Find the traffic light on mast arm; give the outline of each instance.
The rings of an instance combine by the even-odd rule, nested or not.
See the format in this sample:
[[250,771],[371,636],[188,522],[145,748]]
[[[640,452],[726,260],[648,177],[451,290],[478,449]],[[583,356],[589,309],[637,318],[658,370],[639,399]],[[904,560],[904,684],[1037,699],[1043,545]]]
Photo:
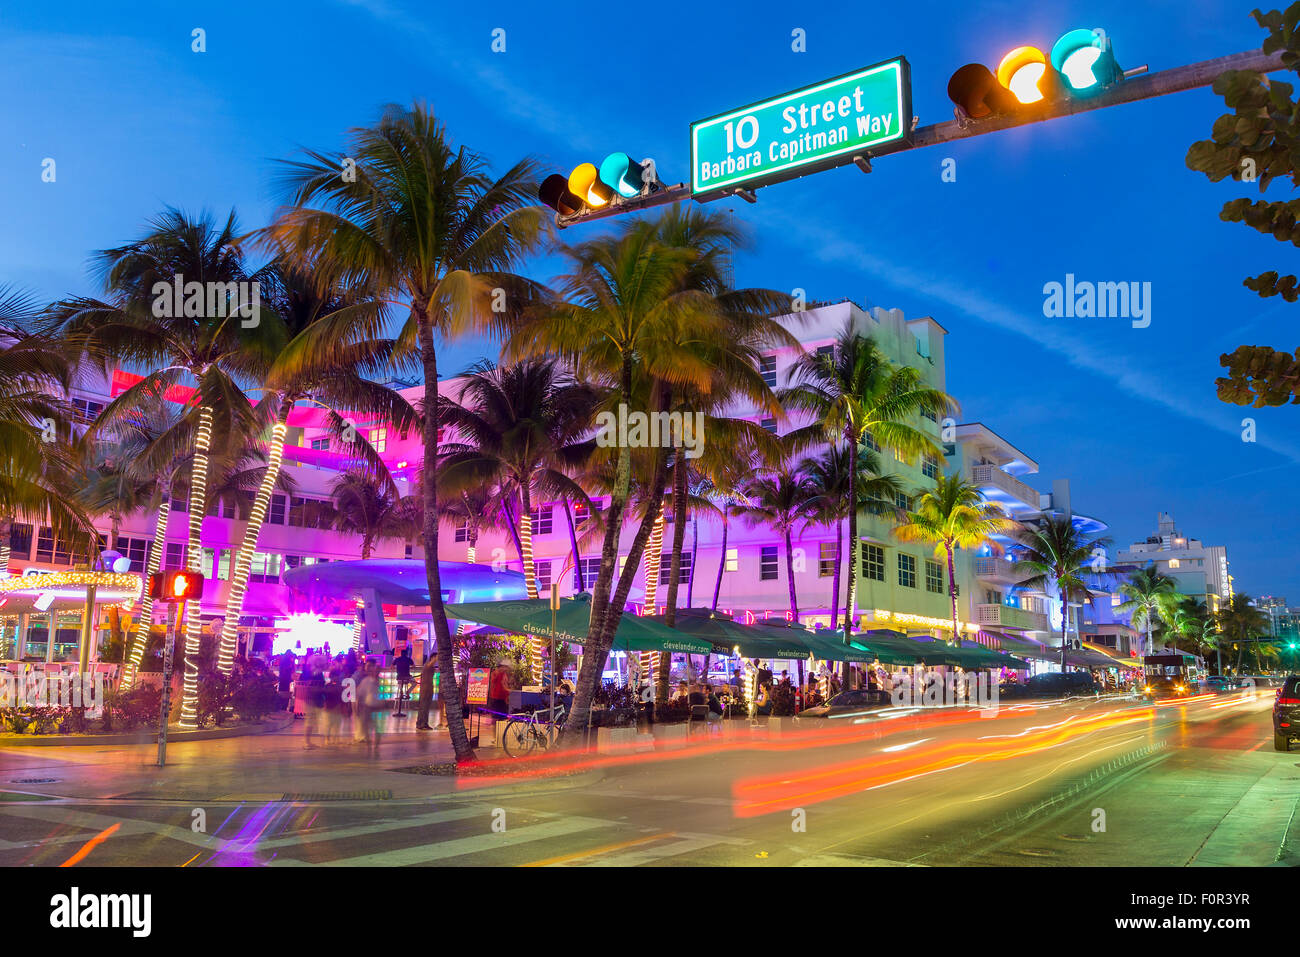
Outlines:
[[587,210],[599,209],[658,191],[661,187],[653,159],[633,160],[627,153],[617,152],[609,155],[598,166],[589,162],[580,164],[566,177],[561,174],[552,174],[542,182],[539,191],[541,201],[562,216],[572,216]]
[[148,583],[149,597],[164,602],[176,602],[199,599],[203,592],[204,578],[200,572],[185,570],[174,570],[151,574]]
[[1085,97],[1099,93],[1123,79],[1123,72],[1115,61],[1110,40],[1103,30],[1077,29],[1064,34],[1051,48],[1050,55],[1033,46],[1016,47],[1003,57],[995,73],[982,64],[967,64],[953,73],[948,85],[948,93],[961,115],[977,120],[995,116],[1035,111],[1064,98]]

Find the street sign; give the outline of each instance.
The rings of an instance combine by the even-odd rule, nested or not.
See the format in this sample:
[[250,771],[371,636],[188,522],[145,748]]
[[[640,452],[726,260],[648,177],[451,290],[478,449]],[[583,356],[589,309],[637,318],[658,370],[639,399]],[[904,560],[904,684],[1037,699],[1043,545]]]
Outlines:
[[696,198],[721,191],[754,188],[841,165],[889,145],[891,150],[907,143],[912,127],[910,68],[902,56],[820,83],[690,124],[692,195]]

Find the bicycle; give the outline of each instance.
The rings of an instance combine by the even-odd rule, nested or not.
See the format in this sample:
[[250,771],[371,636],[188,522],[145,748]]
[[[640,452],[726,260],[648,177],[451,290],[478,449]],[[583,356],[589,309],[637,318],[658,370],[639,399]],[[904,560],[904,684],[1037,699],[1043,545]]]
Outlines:
[[[539,746],[544,750],[553,745],[559,731],[563,726],[567,713],[563,704],[557,704],[552,714],[549,709],[511,715],[502,732],[502,747],[505,754],[511,757],[524,757]],[[551,714],[551,720],[546,720],[538,715]]]

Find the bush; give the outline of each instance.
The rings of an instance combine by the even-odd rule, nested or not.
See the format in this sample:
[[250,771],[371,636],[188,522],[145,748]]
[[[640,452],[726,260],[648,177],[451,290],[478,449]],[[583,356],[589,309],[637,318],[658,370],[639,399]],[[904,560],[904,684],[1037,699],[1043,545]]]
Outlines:
[[142,685],[124,693],[114,692],[109,698],[108,706],[115,710],[123,728],[129,730],[143,727],[152,729],[158,726],[161,707],[161,690],[151,685]]
[[669,723],[688,720],[690,713],[690,704],[684,699],[670,699],[669,701],[656,704],[655,713],[655,722]]
[[276,679],[267,674],[249,670],[241,674],[231,698],[231,704],[242,720],[253,722],[260,721],[268,715],[282,706]]
[[197,703],[197,727],[204,728],[211,724],[219,727],[223,725],[230,712],[231,702],[236,690],[236,678],[234,674],[226,676],[215,670],[200,674]]

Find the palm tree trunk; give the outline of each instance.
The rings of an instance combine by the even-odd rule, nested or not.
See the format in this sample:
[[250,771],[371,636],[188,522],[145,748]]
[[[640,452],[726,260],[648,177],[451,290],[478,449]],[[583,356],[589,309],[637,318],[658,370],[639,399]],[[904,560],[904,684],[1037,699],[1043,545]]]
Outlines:
[[[575,525],[570,502],[567,496],[562,499],[569,534],[573,564],[575,574],[576,592],[586,592],[586,583],[579,551]],[[557,586],[553,581],[552,588]]]
[[839,592],[842,561],[843,527],[838,517],[835,522],[835,531],[836,535],[835,544],[834,569],[832,585],[831,608],[832,619],[829,627],[834,630],[838,627],[839,611]]
[[[208,474],[208,456],[212,426],[212,409],[203,405],[199,411],[199,423],[192,466],[187,537],[187,568],[201,573],[202,567],[201,531],[206,509],[206,485]],[[198,666],[202,624],[200,603],[194,603],[192,607],[187,607],[185,617],[185,643],[183,687],[180,727],[187,729],[197,728]]]
[[[530,600],[539,598],[533,555],[530,480],[525,479],[520,482],[521,505],[519,519],[519,555],[525,579],[527,596]],[[533,684],[541,685],[543,676],[543,656],[546,643],[540,636],[530,635],[528,644],[529,658]]]
[[[423,533],[424,557],[435,637],[437,669],[440,674],[440,696],[444,697],[449,735],[457,763],[472,761],[475,755],[469,743],[461,709],[461,697],[454,668],[452,642],[443,601],[438,557],[439,521],[437,505],[438,429],[436,394],[438,380],[436,351],[430,318],[425,310],[416,306],[416,315],[424,377],[425,396],[423,430]],[[431,694],[431,680],[426,682],[422,671],[420,706],[426,713]]]
[[[691,520],[692,528],[692,562],[688,573],[687,592],[687,608],[693,608],[693,582],[698,556],[698,517],[693,515]],[[707,678],[707,669],[705,673]]]
[[[670,571],[666,597],[666,624],[670,627],[675,625],[678,597],[680,589],[680,576],[681,560],[685,542],[687,494],[687,473],[682,448],[677,448],[675,455],[673,482],[673,498],[674,532],[671,545]],[[671,652],[665,652],[660,654],[661,687],[666,695],[671,663]],[[687,656],[687,669],[689,674],[689,656]]]
[[949,584],[954,640],[957,647],[961,647],[961,638],[958,628],[958,613],[957,590],[955,575],[953,547],[945,542],[947,557]]
[[[593,588],[591,619],[569,721],[566,727],[583,732],[589,720],[591,701],[599,682],[609,648],[606,638],[606,622],[609,616],[611,591],[614,583],[623,515],[630,492],[631,482],[630,448],[619,446],[614,485],[611,494],[609,511],[606,517],[607,525],[602,546],[600,568]],[[622,362],[620,387],[622,401],[626,403],[632,398],[632,358],[625,356]]]
[[[846,645],[851,642],[852,624],[852,613],[855,600],[855,592],[859,550],[857,539],[857,514],[856,491],[857,461],[857,437],[850,432],[845,433],[850,444],[849,451],[850,471],[848,497],[848,532],[849,566],[846,592],[844,632]],[[849,662],[845,661],[842,665],[844,690],[852,690],[852,671]]]
[[0,577],[8,577],[9,571],[9,564],[11,557],[12,515],[5,515],[0,521]]
[[1068,641],[1069,625],[1069,607],[1068,594],[1062,588],[1063,615],[1062,622],[1062,636],[1060,669],[1063,674],[1066,670],[1067,666],[1066,650]]
[[[792,531],[788,526],[785,532],[786,559],[788,586],[792,622],[798,622],[799,615],[793,564]],[[802,671],[800,671],[800,677],[802,682]]]
[[246,594],[252,559],[269,506],[272,494],[281,472],[284,446],[287,432],[287,420],[294,403],[293,396],[282,396],[278,418],[272,429],[266,469],[254,502],[235,561],[230,588],[218,659],[218,670],[224,674],[230,674],[237,647],[239,624]]
[[[123,690],[130,690],[134,685],[141,660],[151,632],[154,613],[154,603],[146,587],[143,592],[140,616],[131,638],[123,676]],[[155,528],[155,535],[146,564],[146,585],[149,577],[158,572],[165,552],[167,531],[169,522],[171,481],[168,476],[163,497],[158,510]]]
[[729,528],[729,522],[730,506],[729,502],[724,501],[723,508],[723,522],[720,557],[711,606],[711,611],[716,612],[720,596],[720,590],[725,569]]

